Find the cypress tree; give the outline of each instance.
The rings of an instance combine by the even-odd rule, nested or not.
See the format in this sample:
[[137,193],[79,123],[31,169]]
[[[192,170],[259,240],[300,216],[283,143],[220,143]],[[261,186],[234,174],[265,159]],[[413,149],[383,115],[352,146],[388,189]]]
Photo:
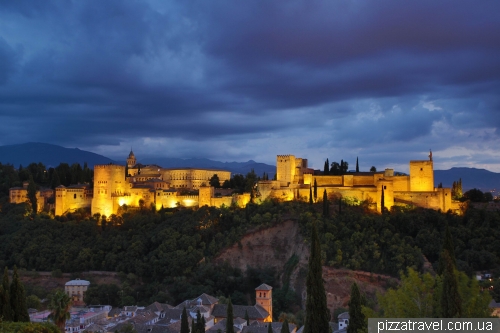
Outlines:
[[279,333],[290,333],[289,328],[288,321],[286,317],[282,325],[281,332]]
[[445,231],[445,235],[441,252],[438,264],[438,268],[437,273],[442,276],[444,272],[446,267],[445,257],[443,256],[443,252],[447,252],[452,264],[454,269],[456,269],[457,268],[456,263],[456,259],[455,255],[454,246],[450,230],[448,224],[446,224]]
[[328,175],[329,173],[330,165],[329,167],[329,162],[328,157],[326,161],[325,160],[324,169],[324,175]]
[[329,204],[327,194],[327,192],[325,188],[323,195],[323,215],[324,217],[328,217],[329,215]]
[[194,319],[195,318],[190,318],[192,319],[191,326],[191,333],[198,333],[197,325],[195,324]]
[[313,204],[312,191],[312,187],[310,186],[309,200],[309,204],[311,205]]
[[273,323],[269,322],[268,323],[268,333],[274,333],[272,329],[272,325],[271,324]]
[[26,299],[24,287],[20,280],[17,270],[17,266],[14,266],[13,278],[11,283],[10,290],[10,298],[13,315],[13,321],[18,322],[29,322],[30,320],[28,312],[26,303]]
[[245,310],[245,315],[244,319],[246,320],[247,324],[247,326],[250,326],[250,322],[249,317],[247,310]]
[[311,248],[308,266],[308,270],[306,286],[307,290],[306,309],[306,315],[304,333],[329,333],[329,312],[327,307],[326,296],[322,275],[321,250],[316,225],[313,221],[311,237]]
[[229,297],[229,302],[227,308],[226,328],[226,333],[235,333],[234,331],[234,327],[233,308],[232,303],[230,298]]
[[196,326],[196,330],[201,333],[205,332],[205,325],[202,319],[202,317],[199,309],[198,308],[197,315]]
[[37,208],[36,185],[34,182],[32,175],[30,175],[29,180],[29,184],[27,189],[27,193],[28,199],[32,208],[33,214],[34,216],[37,212]]
[[344,174],[344,163],[343,159],[341,159],[340,166],[340,173],[341,175]]
[[382,184],[381,200],[381,212],[383,215],[385,208],[385,204],[384,191],[384,187]]
[[359,167],[358,158],[357,156],[356,163],[356,172],[359,172]]
[[452,259],[449,254],[447,250],[443,250],[441,254],[442,260],[444,264],[444,271],[442,277],[441,309],[443,318],[460,318],[462,315],[462,301],[459,293],[458,286],[458,280],[455,267]]
[[358,287],[356,283],[353,283],[351,287],[351,291],[349,303],[348,302],[349,308],[349,314],[350,318],[349,320],[349,324],[347,328],[347,333],[356,333],[365,327],[365,318],[362,312],[362,300],[360,292]]
[[12,321],[13,319],[12,309],[10,299],[10,285],[9,281],[8,270],[5,266],[3,279],[2,283],[1,290],[2,291],[0,295],[2,297],[0,301],[0,302],[2,306],[2,311],[0,315],[1,316],[3,321]]
[[316,203],[317,199],[317,182],[315,177],[314,182],[314,200]]
[[184,306],[183,311],[181,317],[181,324],[180,333],[189,333],[189,326],[186,309]]

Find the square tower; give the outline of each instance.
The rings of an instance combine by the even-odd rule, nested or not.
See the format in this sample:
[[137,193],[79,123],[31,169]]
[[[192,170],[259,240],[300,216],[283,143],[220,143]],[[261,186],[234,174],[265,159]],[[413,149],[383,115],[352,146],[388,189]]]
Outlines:
[[410,169],[409,167],[410,175],[410,191],[414,191],[429,192],[434,191],[434,183],[433,164],[433,160],[421,160],[417,161],[410,161]]
[[256,290],[256,305],[258,305],[265,309],[268,313],[269,315],[264,320],[264,322],[272,322],[272,287],[266,284],[262,284],[254,290]]

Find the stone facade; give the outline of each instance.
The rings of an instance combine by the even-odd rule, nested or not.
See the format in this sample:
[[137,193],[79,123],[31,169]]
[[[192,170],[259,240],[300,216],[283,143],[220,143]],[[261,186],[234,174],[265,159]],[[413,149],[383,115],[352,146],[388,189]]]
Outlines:
[[314,174],[314,170],[308,168],[306,159],[297,158],[292,155],[277,155],[277,172],[276,181],[262,181],[258,183],[258,199],[262,201],[268,198],[276,198],[282,200],[309,200],[310,187],[316,182],[318,189],[318,200],[322,200],[324,189],[329,197],[339,197],[348,198],[357,201],[369,201],[378,212],[382,211],[382,192],[384,195],[383,204],[385,208],[390,209],[396,205],[410,205],[445,211],[451,210],[455,212],[459,212],[460,207],[458,202],[452,201],[451,188],[434,188],[434,174],[432,157],[428,160],[420,160],[410,161],[409,165],[410,175],[395,175],[393,169],[387,169],[382,172],[355,172],[342,175],[320,175]]

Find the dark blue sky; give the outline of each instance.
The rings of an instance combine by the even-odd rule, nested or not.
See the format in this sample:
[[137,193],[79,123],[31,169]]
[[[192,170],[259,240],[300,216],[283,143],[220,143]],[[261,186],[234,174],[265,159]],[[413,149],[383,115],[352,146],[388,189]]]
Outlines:
[[216,0],[144,1],[37,1],[0,1],[0,145],[37,141],[90,150],[114,158],[124,158],[132,146],[138,158],[154,155],[185,158],[204,157],[225,161],[255,160],[274,164],[276,154],[294,154],[308,159],[313,167],[322,168],[324,159],[349,161],[352,168],[358,155],[362,169],[392,167],[404,171],[410,159],[425,159],[431,147],[437,170],[455,166],[474,166],[500,172],[500,32],[500,1],[426,1],[301,0],[281,1],[220,1]]

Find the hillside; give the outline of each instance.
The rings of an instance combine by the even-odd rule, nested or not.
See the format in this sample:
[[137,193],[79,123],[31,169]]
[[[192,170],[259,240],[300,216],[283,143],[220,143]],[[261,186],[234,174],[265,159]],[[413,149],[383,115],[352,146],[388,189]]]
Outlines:
[[[290,275],[290,285],[301,297],[303,307],[305,307],[306,293],[306,273],[308,262],[309,250],[308,245],[300,233],[299,225],[297,221],[288,220],[279,225],[250,232],[243,236],[239,242],[223,250],[215,260],[219,263],[226,262],[233,266],[245,271],[250,267],[257,268],[273,267],[282,273],[281,277],[283,284],[283,274],[286,270],[286,264],[293,255],[298,256],[298,262]],[[384,291],[388,285],[394,285],[397,280],[388,276],[366,272],[323,266],[323,277],[327,294],[327,304],[332,314],[337,307],[346,307],[349,299],[351,284],[356,281],[362,291],[369,295],[373,296],[378,292]]]

